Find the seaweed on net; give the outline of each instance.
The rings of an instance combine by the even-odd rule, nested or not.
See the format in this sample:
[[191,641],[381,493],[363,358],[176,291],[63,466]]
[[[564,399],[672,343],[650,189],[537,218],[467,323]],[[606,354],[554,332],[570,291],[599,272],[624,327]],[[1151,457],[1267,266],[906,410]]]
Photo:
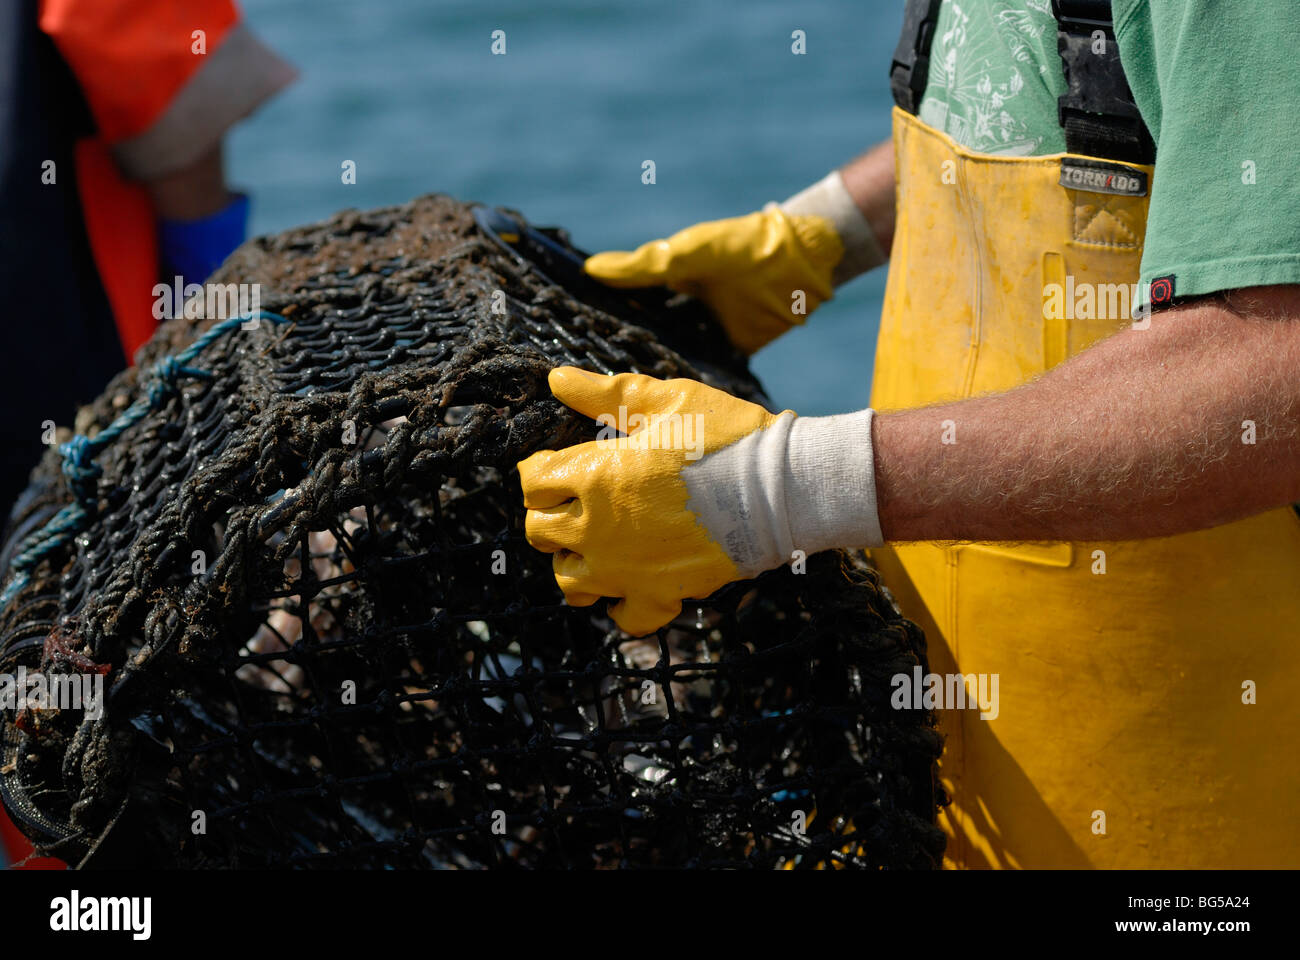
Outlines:
[[530,232],[532,252],[513,253],[467,205],[436,195],[402,206],[356,213],[244,244],[209,283],[259,283],[266,321],[170,320],[76,422],[89,441],[46,456],[13,516],[3,559],[12,564],[0,617],[0,671],[108,672],[103,715],[62,709],[0,713],[0,797],[37,847],[87,866],[265,867],[935,867],[942,852],[933,769],[941,744],[929,711],[892,710],[890,677],[926,663],[922,633],[899,615],[861,554],[831,551],[720,590],[650,637],[634,639],[616,629],[601,603],[581,610],[564,605],[546,556],[527,546],[516,462],[533,452],[592,439],[596,425],[551,398],[546,373],[558,364],[698,379],[760,403],[762,390],[702,307],[684,297],[611,291],[583,282],[563,232]]

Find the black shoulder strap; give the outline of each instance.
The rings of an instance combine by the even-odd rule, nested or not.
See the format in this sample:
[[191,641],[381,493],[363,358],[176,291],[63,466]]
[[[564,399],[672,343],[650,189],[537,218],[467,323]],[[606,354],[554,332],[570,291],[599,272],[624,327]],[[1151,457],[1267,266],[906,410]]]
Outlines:
[[942,0],[906,0],[903,26],[890,71],[891,87],[896,104],[906,112],[916,115],[928,79],[930,50]]
[[[1067,152],[1135,163],[1153,163],[1155,155],[1154,144],[1135,103],[1123,71],[1114,34],[1110,0],[1053,0],[1053,11],[1058,23],[1058,45],[1067,86],[1067,93],[1059,98],[1059,120],[1064,132]],[[1094,38],[1099,31],[1103,37]]]

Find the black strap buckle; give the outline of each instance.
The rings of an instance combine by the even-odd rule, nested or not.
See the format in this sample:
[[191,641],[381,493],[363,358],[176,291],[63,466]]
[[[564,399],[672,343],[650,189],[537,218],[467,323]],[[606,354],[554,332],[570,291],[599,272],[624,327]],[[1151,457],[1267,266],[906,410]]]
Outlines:
[[1108,31],[1112,30],[1112,21],[1111,0],[1053,0],[1053,13],[1059,24],[1076,24],[1087,27],[1089,33],[1094,29],[1100,28]]
[[[1068,90],[1058,101],[1058,118],[1064,132],[1068,152],[1133,163],[1152,163],[1155,155],[1154,145],[1133,98],[1120,61],[1111,18],[1110,0],[1053,0],[1053,10],[1058,22],[1058,45]],[[1095,49],[1097,32],[1103,34],[1102,50]]]
[[890,67],[890,81],[895,103],[909,113],[916,115],[928,79],[930,59],[929,54],[942,0],[907,0],[901,34]]

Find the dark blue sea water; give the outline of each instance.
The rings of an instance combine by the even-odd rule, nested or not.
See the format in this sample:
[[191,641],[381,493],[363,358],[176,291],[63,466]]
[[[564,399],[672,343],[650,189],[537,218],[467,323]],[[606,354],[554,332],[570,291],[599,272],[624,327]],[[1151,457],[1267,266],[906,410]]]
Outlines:
[[[627,248],[703,219],[743,214],[796,191],[888,135],[890,99],[886,74],[901,20],[901,0],[697,0],[693,2],[598,2],[586,0],[244,0],[245,17],[263,39],[300,67],[301,80],[237,129],[229,139],[229,176],[254,195],[253,231],[263,233],[322,218],[341,208],[391,204],[432,191],[518,208],[536,223],[564,226],[586,250]],[[754,364],[776,402],[810,416],[865,407],[885,276],[879,271],[845,287],[807,323],[760,353]],[[791,53],[791,33],[798,28],[807,34],[807,54]],[[649,158],[657,165],[657,183],[641,184],[641,164]],[[341,163],[356,161],[357,184],[341,184]],[[506,55],[491,54],[492,32],[506,31]]]

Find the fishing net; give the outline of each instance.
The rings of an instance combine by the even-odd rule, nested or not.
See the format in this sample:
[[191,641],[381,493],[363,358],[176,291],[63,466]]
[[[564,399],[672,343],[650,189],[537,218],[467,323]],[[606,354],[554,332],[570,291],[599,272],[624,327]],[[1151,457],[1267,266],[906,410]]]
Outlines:
[[357,212],[243,245],[209,283],[260,283],[263,315],[168,322],[75,424],[79,437],[48,453],[14,512],[3,560],[10,567],[0,612],[0,670],[105,676],[104,711],[29,709],[1,714],[0,795],[12,817],[43,851],[92,866],[247,867],[934,867],[942,853],[932,769],[941,745],[929,712],[892,709],[890,678],[925,663],[921,632],[897,613],[862,556],[830,551],[720,591],[650,637],[633,639],[616,629],[604,607],[566,607],[552,577],[550,558],[526,545],[517,460],[595,437],[596,425],[552,399],[545,378],[554,365],[697,379],[761,403],[761,389],[700,305],[681,296],[610,291],[585,281],[563,232],[533,230],[515,215],[430,196],[399,207]]

